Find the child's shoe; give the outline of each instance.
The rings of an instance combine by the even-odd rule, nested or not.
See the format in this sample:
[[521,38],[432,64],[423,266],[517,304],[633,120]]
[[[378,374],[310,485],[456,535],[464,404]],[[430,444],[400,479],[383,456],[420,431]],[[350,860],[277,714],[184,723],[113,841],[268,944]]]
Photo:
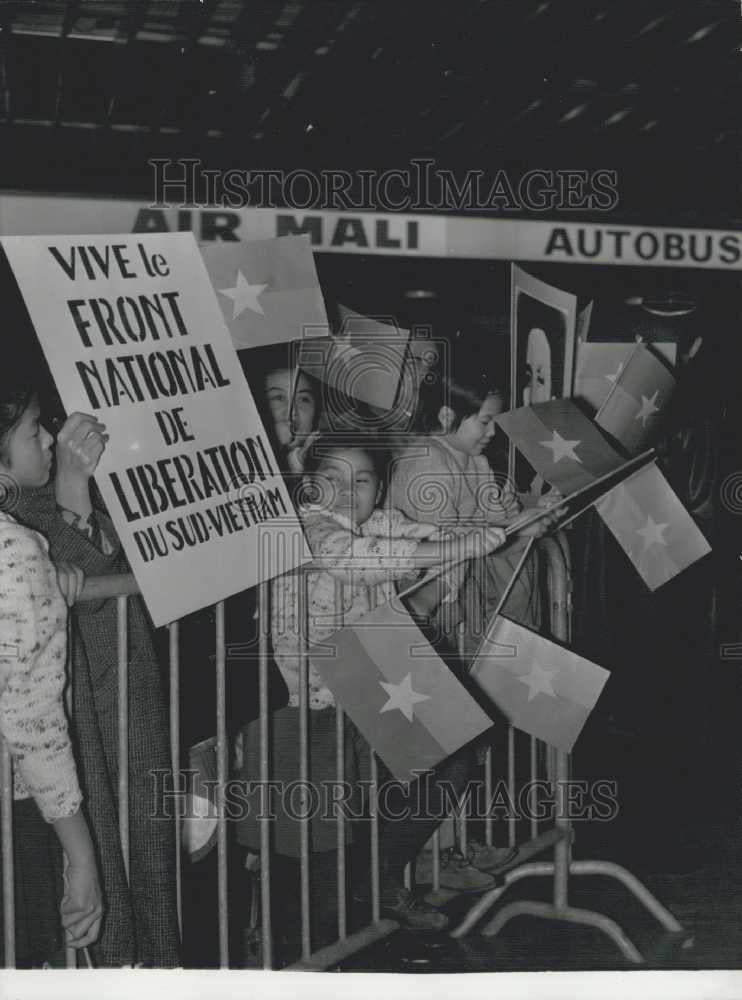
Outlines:
[[488,846],[477,841],[470,841],[467,845],[467,857],[473,867],[483,872],[493,874],[511,863],[518,854],[518,846],[508,847],[502,847]]
[[[493,876],[475,866],[455,849],[447,849],[440,852],[439,883],[440,888],[460,893],[482,893],[496,886],[496,881]],[[415,884],[433,884],[433,851],[423,850],[418,857],[415,872]]]
[[420,931],[443,931],[448,927],[450,922],[448,917],[437,909],[404,888],[397,890],[396,898],[390,903],[383,904],[382,914],[398,921],[403,928]]

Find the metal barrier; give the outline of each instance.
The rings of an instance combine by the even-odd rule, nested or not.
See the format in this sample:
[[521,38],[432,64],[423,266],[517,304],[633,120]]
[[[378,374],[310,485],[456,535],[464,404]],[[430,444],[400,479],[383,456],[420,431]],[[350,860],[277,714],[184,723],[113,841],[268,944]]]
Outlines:
[[[529,775],[534,781],[542,764],[554,791],[556,820],[552,829],[540,831],[536,817],[530,816],[528,839],[518,843],[516,817],[508,818],[508,845],[517,848],[517,855],[502,871],[501,884],[482,895],[451,934],[458,938],[469,932],[516,881],[533,876],[553,876],[553,902],[520,901],[508,904],[484,927],[483,934],[493,936],[513,917],[527,915],[589,925],[609,935],[630,962],[642,962],[640,954],[615,921],[599,913],[570,906],[567,898],[570,875],[602,875],[618,879],[668,931],[681,932],[680,924],[631,873],[617,865],[598,861],[573,861],[571,857],[572,829],[565,798],[565,783],[569,775],[569,757],[509,728],[507,734],[507,779],[510,802],[516,798],[516,743],[523,738],[529,742]],[[288,969],[328,969],[399,928],[395,921],[381,919],[379,889],[379,824],[377,796],[378,774],[376,756],[371,752],[371,923],[350,936],[347,932],[347,901],[345,897],[345,827],[341,816],[337,828],[338,936],[334,944],[311,952],[309,818],[307,809],[301,811],[301,876],[302,958]],[[223,603],[215,604],[217,807],[219,965],[229,968],[229,938],[227,832],[224,794],[228,771],[225,670],[226,653]],[[81,600],[115,598],[118,603],[119,750],[121,763],[118,793],[120,833],[128,873],[129,830],[128,826],[127,597],[139,592],[132,575],[88,579]],[[566,545],[555,539],[542,539],[540,549],[545,558],[550,608],[550,631],[557,640],[568,641],[570,620],[569,573]],[[2,835],[5,966],[14,967],[14,927],[11,766],[7,748],[2,748]],[[259,779],[269,781],[268,639],[270,627],[269,583],[257,587],[260,752]],[[263,968],[273,968],[274,956],[271,921],[270,817],[260,816],[261,867],[260,874]],[[307,598],[305,585],[300,587],[299,617],[302,630],[300,665],[300,777],[305,786],[309,773]],[[174,773],[180,772],[179,717],[179,627],[176,621],[169,626],[171,758]],[[337,780],[344,780],[344,712],[336,707]],[[491,802],[495,751],[489,747],[484,760],[485,792]],[[179,816],[176,809],[176,868],[178,880],[178,914],[181,919],[181,852]],[[439,836],[433,835],[433,890],[440,888]],[[458,823],[459,844],[465,854],[468,837],[466,815]],[[493,845],[493,819],[488,813],[484,818],[485,842]],[[530,862],[531,858],[553,849],[553,861]],[[68,965],[75,965],[75,954],[68,954]],[[301,569],[304,582],[311,566]]]
[[[470,931],[500,899],[511,885],[525,878],[553,876],[553,903],[523,900],[506,904],[480,931],[485,936],[494,936],[515,916],[530,916],[590,926],[606,934],[617,946],[628,961],[641,964],[643,957],[618,924],[610,918],[596,911],[569,906],[568,895],[570,876],[588,875],[612,878],[618,881],[670,932],[679,933],[684,929],[676,919],[636,877],[620,865],[604,861],[574,861],[571,857],[573,834],[567,799],[565,794],[570,772],[569,756],[547,747],[547,754],[552,757],[555,816],[554,828],[539,835],[533,826],[531,839],[518,845],[518,855],[503,875],[502,884],[484,894],[469,911],[464,919],[452,932],[452,937],[461,937]],[[546,557],[547,591],[550,597],[550,631],[556,640],[569,643],[571,609],[568,549],[563,539],[545,538],[540,543],[541,552]],[[515,757],[514,750],[515,734],[511,726],[508,735],[508,786],[512,796],[514,789]],[[530,858],[553,849],[553,861],[531,862]],[[515,844],[514,822],[509,830],[509,844]],[[531,757],[533,769],[534,745],[532,740]]]

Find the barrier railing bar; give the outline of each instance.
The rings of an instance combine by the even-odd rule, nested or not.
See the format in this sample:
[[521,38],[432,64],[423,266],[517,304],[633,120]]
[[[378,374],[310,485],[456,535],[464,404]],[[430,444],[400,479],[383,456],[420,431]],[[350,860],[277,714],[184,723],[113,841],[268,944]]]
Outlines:
[[140,589],[133,574],[112,574],[86,578],[78,601],[103,600],[123,596],[128,596],[141,593]]
[[[508,726],[507,737],[508,802],[515,802],[515,732],[513,726]],[[508,809],[508,846],[513,847],[516,843],[516,818],[513,810]]]
[[[176,621],[168,625],[169,649],[169,698],[171,763],[174,782],[180,773],[180,735],[179,731],[180,721],[179,707],[180,687],[179,643],[179,623]],[[180,811],[176,808],[174,818],[176,880],[176,902],[179,932],[182,940],[182,872]]]
[[409,891],[412,889],[412,863],[408,862],[404,867],[403,876],[403,887]]
[[[261,787],[267,791],[269,778],[269,754],[268,643],[270,619],[269,600],[269,582],[260,583],[258,590],[259,658],[259,693],[260,759],[259,763]],[[263,968],[270,969],[273,965],[271,906],[270,839],[269,809],[263,808],[259,817],[260,839],[260,876]]]
[[440,828],[436,828],[433,834],[433,838],[432,849],[433,849],[432,862],[433,891],[440,891]]
[[535,795],[536,781],[538,776],[537,767],[537,739],[531,735],[530,740],[530,764],[531,794],[530,811],[531,812],[530,823],[531,835],[533,839],[538,835],[538,821],[536,817],[536,812],[535,803],[533,799]]
[[[341,941],[347,936],[346,890],[345,817],[343,809],[340,809],[336,818],[337,850],[337,892],[338,914],[338,936]],[[345,755],[344,750],[345,738],[344,715],[340,705],[336,703],[336,776],[339,788],[344,788],[345,776]],[[343,585],[341,580],[335,579],[335,607],[342,607],[343,595]]]
[[129,766],[128,733],[129,712],[128,697],[128,598],[120,595],[117,599],[118,678],[118,786],[119,832],[123,859],[127,881],[129,877],[130,851],[129,828]]
[[[338,936],[341,941],[347,936],[346,889],[345,825],[344,811],[340,809],[336,818],[337,828],[337,890],[338,912]],[[344,742],[344,715],[341,706],[336,704],[336,738],[337,754],[336,758],[338,787],[344,788],[345,777]]]
[[371,843],[371,883],[372,905],[372,922],[377,923],[380,919],[380,876],[379,853],[379,827],[378,804],[378,764],[375,752],[370,748],[370,778],[371,782],[370,797]]
[[338,964],[346,958],[388,936],[399,928],[398,922],[388,919],[384,919],[373,923],[354,934],[325,948],[317,950],[309,959],[304,959],[286,967],[285,971],[317,971],[330,968]]
[[[556,774],[555,801],[556,815],[555,826],[565,831],[565,837],[557,843],[555,848],[554,895],[554,904],[557,909],[565,909],[568,904],[568,890],[571,837],[571,821],[568,814],[568,805],[566,791],[566,783],[569,777],[569,761],[567,753],[556,750],[555,755]],[[563,549],[554,540],[547,540],[546,551],[552,553],[547,565],[548,588],[551,599],[551,612],[550,631],[556,639],[566,643],[569,639],[569,616],[567,596],[567,568]],[[558,572],[556,566],[564,566],[564,572]]]
[[227,835],[224,796],[227,773],[226,702],[226,685],[225,681],[226,663],[224,601],[215,604],[216,678],[216,693],[217,729],[216,748],[217,780],[216,794],[217,814],[218,890],[218,919],[220,968],[229,968],[228,904],[227,889]]
[[3,877],[3,920],[4,966],[11,969],[15,967],[15,920],[13,836],[13,784],[11,755],[6,743],[0,737],[0,762],[2,793],[2,855]]
[[[465,797],[458,803],[459,809],[459,814],[453,816],[455,837],[458,837],[459,849],[462,857],[466,859],[468,842],[467,833],[467,821],[465,813],[465,807],[466,799]],[[462,620],[457,627],[457,651],[461,665],[465,662],[465,624]]]
[[[371,843],[371,883],[372,905],[372,921],[377,924],[380,920],[380,861],[379,838],[378,787],[378,762],[377,755],[369,745],[370,759],[370,778],[372,783],[370,799]],[[378,604],[375,586],[367,587],[370,610],[375,610]]]
[[490,745],[486,751],[484,764],[485,774],[485,794],[486,802],[488,806],[485,818],[485,842],[487,846],[493,846],[493,822],[491,812],[489,805],[492,801],[493,788],[492,790],[493,773],[492,762],[493,751]]
[[301,908],[302,936],[302,959],[308,959],[311,953],[310,896],[309,812],[307,798],[307,790],[309,777],[308,760],[309,721],[308,712],[308,652],[307,648],[308,636],[308,575],[302,572],[299,578],[298,611],[300,644],[299,649],[299,669],[300,779],[302,792],[301,799],[302,806],[300,816]]

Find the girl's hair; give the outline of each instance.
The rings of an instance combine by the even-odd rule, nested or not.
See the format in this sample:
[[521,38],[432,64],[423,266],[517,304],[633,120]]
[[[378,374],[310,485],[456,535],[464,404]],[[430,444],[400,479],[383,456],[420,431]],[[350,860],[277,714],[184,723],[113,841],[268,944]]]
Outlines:
[[[284,448],[278,443],[265,384],[267,377],[273,372],[281,370],[291,371],[291,358],[287,350],[289,344],[282,344],[237,351],[238,356],[268,438],[282,470],[285,456]],[[322,408],[322,393],[318,382],[310,375],[299,369],[299,374],[303,376],[309,384],[315,400],[315,430],[318,425]]]
[[0,460],[7,461],[7,446],[10,435],[20,421],[24,413],[36,395],[36,387],[24,379],[19,381],[2,378],[0,382]]
[[488,371],[479,366],[469,364],[455,372],[449,371],[441,374],[435,385],[421,397],[421,428],[424,432],[431,433],[440,429],[439,414],[441,407],[448,406],[453,412],[455,418],[449,430],[456,430],[464,419],[478,413],[488,396],[505,396]]
[[310,475],[315,474],[322,461],[335,451],[342,450],[359,450],[367,454],[371,461],[381,484],[385,484],[387,477],[389,454],[386,448],[370,444],[368,434],[364,437],[351,437],[345,434],[335,434],[327,432],[322,434],[310,445],[305,458],[305,474]]

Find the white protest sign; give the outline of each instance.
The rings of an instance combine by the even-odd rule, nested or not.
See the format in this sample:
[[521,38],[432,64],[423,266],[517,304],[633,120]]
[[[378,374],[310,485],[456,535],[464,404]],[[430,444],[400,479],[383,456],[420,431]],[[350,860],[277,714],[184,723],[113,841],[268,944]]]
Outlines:
[[192,233],[135,236],[53,237],[9,237],[2,241],[67,412],[83,411],[104,422],[110,438],[96,472],[96,480],[155,624],[162,625],[293,568],[310,558],[289,494],[281,477]]

